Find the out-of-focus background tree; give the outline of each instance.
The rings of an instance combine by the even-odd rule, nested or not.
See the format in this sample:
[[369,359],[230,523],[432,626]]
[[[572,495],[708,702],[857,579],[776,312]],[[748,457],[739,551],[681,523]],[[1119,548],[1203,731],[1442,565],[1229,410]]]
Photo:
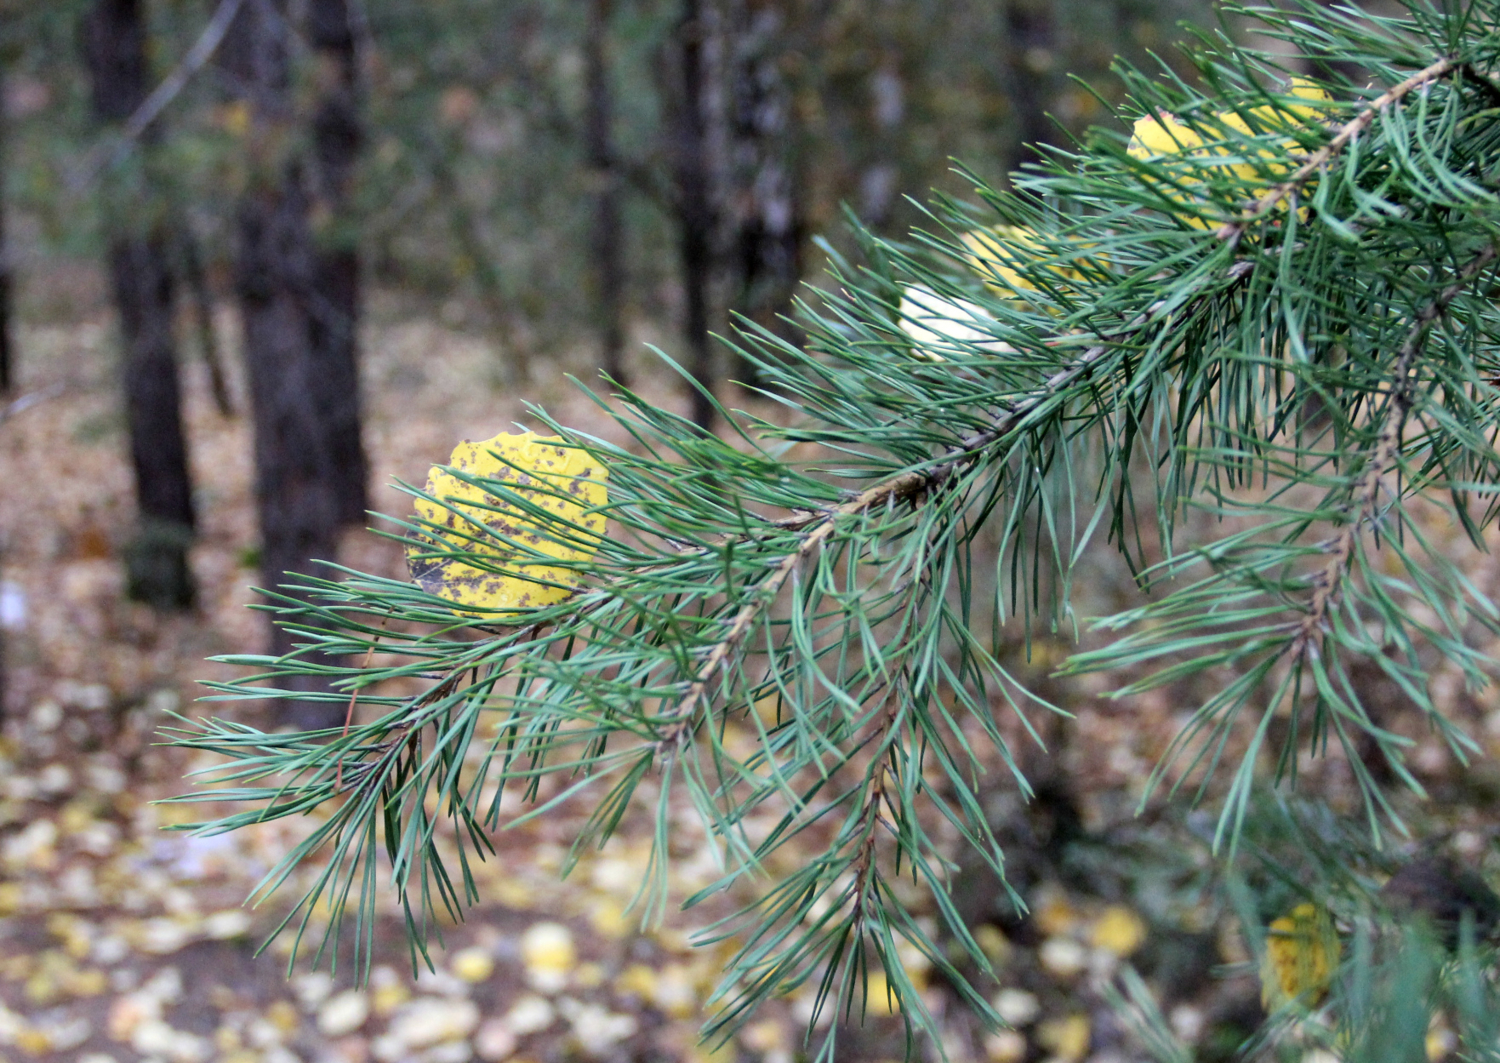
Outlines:
[[[0,716],[0,1059],[323,1059],[688,1058],[717,955],[690,953],[675,927],[641,936],[624,913],[645,851],[623,842],[556,887],[567,818],[519,830],[496,883],[494,918],[462,930],[438,977],[412,984],[395,922],[389,959],[368,989],[309,975],[285,986],[275,962],[251,963],[241,896],[287,844],[281,828],[226,844],[153,836],[176,812],[147,802],[179,788],[183,759],[150,744],[169,711],[186,711],[211,654],[292,645],[249,609],[255,587],[334,561],[400,576],[400,549],[365,532],[367,509],[403,510],[393,477],[419,483],[458,439],[493,436],[538,401],[584,431],[599,423],[567,374],[596,386],[600,372],[705,425],[715,408],[646,347],[654,343],[722,401],[775,416],[749,368],[712,339],[738,315],[797,343],[791,301],[822,276],[825,248],[851,249],[844,208],[884,235],[906,233],[933,192],[972,196],[955,158],[996,186],[1091,124],[1116,124],[1115,55],[1150,67],[1191,22],[1215,19],[1197,0],[0,0]],[[1087,856],[1058,856],[1131,801],[1155,755],[1115,717],[1084,718],[1100,760],[1044,779],[1029,814],[998,800],[1037,918],[1023,926],[993,911],[983,883],[967,897],[998,958],[1025,950],[1000,1009],[1022,1032],[1007,1040],[955,1039],[950,1058],[1075,1059],[1124,1048],[1099,999],[1070,990],[1094,966],[1145,949],[1179,1031],[1213,1057],[1259,1020],[1254,992],[1204,990],[1210,966],[1243,957],[1206,907],[1179,899],[1201,869],[1189,856],[1156,862],[1160,902],[1145,902],[1101,856],[1092,889]],[[792,1000],[713,1059],[793,1059],[800,1002]],[[875,1000],[861,1059],[901,1054],[894,1026]],[[308,700],[283,723],[337,725],[345,710]]]
[[[181,405],[204,377],[217,417],[251,421],[258,534],[242,548],[255,553],[264,585],[336,554],[340,529],[364,525],[372,476],[361,431],[362,393],[380,393],[360,355],[395,320],[423,320],[486,351],[480,386],[503,403],[563,371],[682,392],[692,418],[710,421],[713,408],[642,348],[649,337],[726,402],[751,401],[728,382],[756,383],[713,339],[737,314],[795,340],[791,300],[822,268],[817,236],[847,248],[846,207],[879,232],[903,233],[932,192],[970,193],[953,159],[993,182],[1108,114],[1122,87],[1107,69],[1117,53],[1139,60],[1206,9],[1186,0],[1008,0],[1004,3],[804,0],[437,2],[74,0],[4,9],[4,256],[0,263],[0,384],[23,408],[70,373],[113,374],[133,478],[133,514],[93,518],[125,568],[128,595],[167,611],[194,604],[194,574],[186,562],[201,499],[226,489],[203,460],[190,461]],[[43,354],[28,342],[36,327],[72,324],[101,329],[92,358]],[[27,670],[13,664],[13,695],[21,706],[34,695]],[[410,373],[443,367],[438,349]],[[94,429],[117,439],[113,412]]]

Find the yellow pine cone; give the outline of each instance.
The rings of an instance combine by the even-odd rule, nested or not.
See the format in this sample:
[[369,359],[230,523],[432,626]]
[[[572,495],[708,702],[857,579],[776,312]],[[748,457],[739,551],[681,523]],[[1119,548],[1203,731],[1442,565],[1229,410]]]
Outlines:
[[1269,1011],[1296,1000],[1307,1006],[1314,1006],[1321,1001],[1328,988],[1341,955],[1341,945],[1328,910],[1311,903],[1298,904],[1289,914],[1272,921],[1269,925],[1261,971],[1262,1003]]
[[[457,604],[459,614],[502,621],[520,610],[555,604],[573,594],[574,570],[539,561],[531,551],[565,562],[587,561],[594,555],[607,520],[600,510],[607,502],[607,470],[586,451],[562,445],[561,439],[525,433],[500,435],[475,443],[464,441],[454,448],[448,465],[471,476],[498,481],[549,516],[543,519],[434,465],[425,490],[440,502],[417,499],[416,516],[437,527],[409,537],[407,552],[412,578],[425,590]],[[429,556],[448,549],[503,565],[503,573],[476,566],[457,556]]]

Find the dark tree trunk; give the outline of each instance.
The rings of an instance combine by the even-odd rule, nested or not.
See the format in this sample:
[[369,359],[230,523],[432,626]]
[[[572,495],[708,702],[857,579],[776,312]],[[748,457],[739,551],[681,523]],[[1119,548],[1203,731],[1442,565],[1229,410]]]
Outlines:
[[[4,191],[8,159],[8,132],[2,106],[0,106],[0,396],[11,394],[15,387],[12,339],[13,269],[11,249],[5,237],[5,219],[6,209]],[[4,706],[0,705],[0,714]]]
[[[255,442],[256,496],[261,537],[261,577],[266,587],[283,585],[289,574],[320,574],[318,561],[332,561],[336,552],[340,512],[323,405],[319,401],[319,363],[313,355],[310,300],[316,266],[307,216],[307,202],[294,175],[277,184],[252,190],[239,205],[236,282],[241,308]],[[286,720],[301,729],[334,726],[343,716],[341,709],[326,702],[294,702]],[[272,628],[272,654],[281,655],[293,650],[294,636],[278,624]],[[294,688],[314,691],[318,685],[299,681]]]
[[[294,180],[281,185],[252,191],[240,205],[238,222],[239,252],[235,281],[241,303],[252,408],[255,422],[256,493],[263,539],[262,574],[268,585],[279,584],[285,574],[315,572],[314,561],[332,558],[337,543],[338,505],[318,395],[318,363],[311,355],[309,294],[315,264],[307,218],[307,204]],[[278,630],[278,651],[288,647],[285,633]]]
[[900,170],[895,160],[902,158],[901,129],[906,116],[906,88],[899,64],[899,48],[887,46],[885,55],[870,77],[869,85],[873,133],[871,140],[874,157],[865,168],[860,180],[860,204],[863,221],[878,231],[890,225],[900,189]]
[[[342,503],[335,473],[324,395],[329,384],[313,338],[321,335],[319,283],[323,275],[310,224],[305,160],[287,156],[283,148],[292,119],[284,0],[252,0],[241,9],[222,47],[221,63],[252,111],[250,184],[238,208],[235,283],[240,306],[255,440],[256,495],[261,536],[261,574],[265,587],[284,585],[287,574],[313,574],[335,555]],[[334,726],[344,718],[342,708],[329,702],[305,701],[291,704],[284,720],[300,728]],[[294,636],[279,625],[272,628],[272,652],[280,656],[293,649]],[[318,689],[313,682],[297,681],[295,689]],[[295,605],[283,605],[293,611],[282,619],[295,619]]]
[[691,412],[693,422],[706,429],[712,426],[716,410],[710,397],[715,383],[709,320],[709,296],[712,277],[715,216],[707,148],[708,135],[706,107],[705,47],[707,31],[703,0],[682,0],[681,15],[674,30],[676,90],[673,156],[679,235],[679,251],[685,302],[684,332],[689,352],[689,371],[700,387],[693,389]]
[[[1335,84],[1342,82],[1356,88],[1369,82],[1370,73],[1359,63],[1344,59],[1338,59],[1310,50],[1306,61],[1312,75]],[[1319,0],[1323,7],[1331,8],[1342,6],[1336,0]]]
[[[7,698],[8,680],[6,634],[5,626],[0,623],[0,726],[5,723],[7,715]],[[4,543],[0,541],[0,577],[4,576]],[[4,583],[0,583],[2,589]]]
[[588,161],[598,184],[591,241],[596,273],[596,312],[601,344],[601,368],[616,382],[625,383],[623,308],[624,283],[623,238],[621,208],[622,184],[617,167],[612,137],[613,95],[610,83],[607,44],[612,0],[590,0],[585,49],[587,92],[586,134]]
[[348,0],[309,0],[307,10],[308,40],[314,50],[319,97],[312,123],[312,183],[315,215],[327,219],[326,231],[317,234],[313,315],[313,355],[318,367],[319,396],[340,524],[362,524],[366,520],[368,467],[362,442],[358,358],[358,326],[361,308],[360,264],[348,213],[355,165],[364,139],[360,119],[358,55]]
[[[757,325],[790,342],[801,341],[796,329],[785,321],[801,274],[802,227],[793,154],[790,93],[779,68],[779,50],[786,19],[781,0],[735,0],[732,22],[731,129],[735,191],[734,257],[737,273],[736,311]],[[758,367],[747,361],[743,363],[746,384],[760,385]]]
[[[173,328],[173,295],[168,246],[159,205],[149,202],[144,191],[114,195],[109,214],[109,268],[124,350],[122,362],[126,412],[141,527],[126,551],[127,584],[129,595],[159,608],[184,608],[192,604],[193,585],[187,557],[194,517],[187,448],[180,415],[180,395]],[[139,0],[100,0],[86,19],[83,29],[84,49],[92,77],[93,113],[101,123],[122,122],[139,106],[149,91],[143,14]],[[143,150],[151,150],[149,130]]]
[[173,288],[167,249],[159,235],[113,240],[109,250],[109,266],[122,332],[126,341],[124,368],[126,409],[138,505],[142,518],[193,527],[195,518],[187,467],[187,451],[180,418],[180,395],[173,337]]
[[1053,79],[1051,67],[1056,55],[1056,32],[1053,0],[1004,0],[1003,14],[1007,45],[1002,70],[1004,88],[1014,112],[1017,143],[1010,168],[1015,169],[1042,159],[1041,147],[1056,142],[1057,129],[1046,113],[1051,100]]
[[194,325],[216,408],[221,416],[228,418],[236,415],[214,322],[214,300],[204,268],[197,238],[185,220],[176,227],[177,245],[183,280],[191,297]]

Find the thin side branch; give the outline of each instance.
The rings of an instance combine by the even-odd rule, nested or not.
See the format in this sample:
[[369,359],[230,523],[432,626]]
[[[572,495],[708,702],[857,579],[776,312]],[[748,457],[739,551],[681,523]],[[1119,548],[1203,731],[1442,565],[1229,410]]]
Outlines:
[[102,145],[95,150],[69,183],[71,192],[80,192],[93,182],[105,169],[114,167],[124,160],[138,140],[217,50],[244,0],[220,0],[219,6],[193,45],[178,64],[129,117],[116,143]]
[[658,742],[658,749],[672,749],[687,736],[693,711],[704,697],[716,672],[728,663],[760,614],[771,604],[789,577],[829,539],[842,519],[876,509],[880,506],[908,501],[938,487],[956,471],[975,462],[985,449],[1013,432],[1030,412],[1084,375],[1110,348],[1102,343],[1089,348],[1027,396],[1009,405],[1003,414],[987,429],[973,434],[946,453],[940,462],[926,468],[907,472],[872,487],[837,507],[795,518],[793,523],[780,525],[808,532],[799,543],[756,588],[752,598],[737,611],[722,639],[712,647],[685,693],[664,716],[669,722]]
[[22,395],[0,408],[0,424],[32,407],[41,404],[62,394],[65,389],[65,385],[61,383],[55,383],[42,389]]
[[[760,614],[769,606],[792,573],[832,535],[840,519],[924,495],[946,481],[954,472],[975,462],[987,448],[1014,432],[1029,414],[1091,371],[1094,364],[1112,348],[1106,342],[1091,346],[1030,393],[1006,405],[1000,416],[987,428],[965,438],[933,465],[904,473],[871,488],[839,506],[815,512],[801,513],[773,522],[775,527],[808,532],[795,549],[784,558],[731,620],[723,638],[711,648],[687,690],[661,718],[665,725],[657,744],[658,751],[674,750],[688,736],[695,708],[701,703],[716,672],[726,666]],[[1238,261],[1229,266],[1225,274],[1236,282],[1254,271],[1250,262]],[[1162,311],[1158,304],[1131,323],[1130,330],[1145,324]]]
[[1330,611],[1336,606],[1347,578],[1355,546],[1366,525],[1375,522],[1384,478],[1398,461],[1405,422],[1415,402],[1418,379],[1415,364],[1434,322],[1445,313],[1454,298],[1497,257],[1497,247],[1489,243],[1462,268],[1454,281],[1420,310],[1401,348],[1395,370],[1391,395],[1380,430],[1355,493],[1356,508],[1352,519],[1343,527],[1329,549],[1331,557],[1313,581],[1314,590],[1290,647],[1293,660],[1301,660],[1323,629]]
[[1234,244],[1252,224],[1276,208],[1280,202],[1298,191],[1305,183],[1374,121],[1378,114],[1410,93],[1433,83],[1466,64],[1456,58],[1446,57],[1433,63],[1371,101],[1359,114],[1344,125],[1329,142],[1308,157],[1306,161],[1283,182],[1274,186],[1252,205],[1240,218],[1222,225],[1215,233],[1218,238]]
[[881,818],[881,805],[888,801],[886,790],[886,778],[892,771],[889,748],[884,748],[899,717],[894,688],[889,696],[877,733],[877,762],[873,767],[868,790],[860,813],[862,840],[859,852],[851,868],[855,881],[852,926],[857,937],[863,937],[868,916],[867,905],[877,870],[876,861],[877,826]]

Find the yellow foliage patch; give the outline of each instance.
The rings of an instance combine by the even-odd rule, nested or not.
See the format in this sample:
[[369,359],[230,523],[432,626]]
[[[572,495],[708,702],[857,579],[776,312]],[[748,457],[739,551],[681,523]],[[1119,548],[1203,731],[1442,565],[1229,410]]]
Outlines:
[[[607,502],[607,471],[587,452],[563,445],[560,439],[524,432],[456,445],[449,462],[450,468],[474,477],[499,482],[541,513],[528,510],[434,465],[425,488],[438,502],[420,499],[414,505],[419,519],[437,527],[411,537],[407,552],[412,578],[425,590],[455,603],[463,616],[490,617],[558,603],[573,593],[576,573],[536,558],[538,554],[567,563],[586,561],[595,553],[607,519],[600,510]],[[476,565],[458,556],[432,556],[441,551],[456,551],[486,562]]]
[[1049,1049],[1055,1058],[1069,1062],[1081,1059],[1087,1054],[1091,1040],[1091,1024],[1087,1015],[1077,1013],[1046,1021],[1039,1026],[1036,1039],[1044,1048]]
[[[1144,116],[1134,123],[1128,154],[1143,161],[1184,160],[1195,170],[1216,169],[1232,175],[1247,185],[1271,183],[1290,175],[1294,165],[1287,156],[1297,148],[1296,142],[1286,138],[1276,148],[1266,147],[1238,149],[1233,144],[1209,143],[1204,134],[1186,125],[1169,113],[1163,112]],[[1213,121],[1246,136],[1318,123],[1333,100],[1326,92],[1305,78],[1293,78],[1285,93],[1293,102],[1280,101],[1248,110],[1249,119],[1237,112],[1217,113]],[[1164,190],[1168,198],[1186,206],[1200,202],[1178,188]],[[1187,217],[1187,223],[1204,229],[1214,224],[1199,217]],[[1228,162],[1225,156],[1242,161]]]
[[1111,905],[1102,912],[1090,931],[1090,943],[1095,947],[1119,957],[1126,957],[1133,953],[1146,941],[1147,927],[1143,919],[1131,909],[1122,905]]
[[[1016,268],[1019,261],[1043,258],[1048,252],[1035,230],[1025,226],[1003,224],[984,229],[974,230],[962,235],[959,240],[967,251],[965,258],[968,265],[982,280],[988,289],[1002,296],[1012,296],[1018,292],[1038,290],[1036,282]],[[1084,273],[1072,266],[1055,262],[1043,267],[1063,282],[1080,282]]]
[[987,288],[1001,295],[1008,295],[1017,290],[1036,290],[1036,284],[1012,265],[1020,253],[1034,257],[1042,253],[1043,249],[1034,231],[1027,227],[1001,224],[988,229],[975,230],[964,234],[960,240],[968,252],[966,259],[971,268],[983,279]]
[[1269,924],[1261,975],[1263,1004],[1268,1010],[1296,1000],[1309,1006],[1316,1005],[1326,992],[1341,956],[1341,945],[1328,910],[1311,903],[1303,903]]

